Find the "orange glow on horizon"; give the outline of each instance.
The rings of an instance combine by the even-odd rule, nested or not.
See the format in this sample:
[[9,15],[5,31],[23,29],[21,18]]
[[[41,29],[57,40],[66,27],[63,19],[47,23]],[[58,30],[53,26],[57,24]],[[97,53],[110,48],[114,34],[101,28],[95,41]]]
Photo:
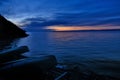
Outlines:
[[89,26],[49,26],[44,29],[47,29],[55,31],[73,31],[82,30],[80,31],[85,30],[109,30],[116,29],[120,29],[120,26],[110,27],[106,27],[94,26],[95,27]]

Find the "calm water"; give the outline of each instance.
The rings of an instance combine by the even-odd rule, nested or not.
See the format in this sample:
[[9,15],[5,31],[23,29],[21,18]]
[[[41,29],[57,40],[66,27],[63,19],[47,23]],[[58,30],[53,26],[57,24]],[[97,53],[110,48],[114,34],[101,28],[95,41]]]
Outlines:
[[77,65],[81,66],[81,68],[85,68],[93,71],[100,74],[109,75],[119,77],[120,73],[120,36],[120,31],[95,31],[91,32],[29,32],[27,33],[31,35],[27,37],[19,40],[0,41],[0,49],[5,49],[12,48],[25,45],[29,47],[30,51],[30,52],[25,53],[24,55],[34,57],[32,56],[49,55],[54,55],[57,57],[58,63],[66,64]]
[[19,46],[23,45],[27,45],[29,47],[30,51],[30,52],[25,54],[25,55],[30,56],[49,55],[54,55],[56,56],[59,63],[68,64],[77,64],[83,67],[85,67],[98,73],[101,74],[116,76],[119,76],[120,68],[120,31],[94,31],[92,32],[29,32],[30,36],[26,38],[20,40],[17,45]]

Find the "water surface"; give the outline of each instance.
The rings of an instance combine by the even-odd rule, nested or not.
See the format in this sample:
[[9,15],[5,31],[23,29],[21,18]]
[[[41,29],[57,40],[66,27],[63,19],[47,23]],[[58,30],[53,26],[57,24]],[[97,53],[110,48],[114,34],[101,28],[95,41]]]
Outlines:
[[18,46],[22,45],[26,45],[30,48],[30,52],[25,54],[28,56],[32,56],[47,55],[54,55],[56,56],[59,63],[67,64],[71,64],[83,66],[97,73],[107,75],[115,76],[119,77],[120,67],[120,31],[87,31],[83,32],[29,32],[30,36],[26,38],[20,40]]

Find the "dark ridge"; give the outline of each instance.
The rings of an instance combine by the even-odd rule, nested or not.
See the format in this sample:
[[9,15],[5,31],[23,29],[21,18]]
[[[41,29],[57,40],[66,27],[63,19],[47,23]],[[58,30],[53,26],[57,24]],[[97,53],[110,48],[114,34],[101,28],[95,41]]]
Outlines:
[[3,38],[19,38],[28,36],[28,34],[26,34],[26,32],[11,22],[9,21],[1,15],[0,16],[0,36],[1,40]]

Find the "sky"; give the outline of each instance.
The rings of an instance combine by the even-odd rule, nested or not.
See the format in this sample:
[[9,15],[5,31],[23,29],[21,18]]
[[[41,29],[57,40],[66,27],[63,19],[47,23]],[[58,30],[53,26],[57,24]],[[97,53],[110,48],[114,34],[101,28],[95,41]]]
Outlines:
[[[120,24],[120,11],[119,9],[120,5],[120,0],[0,0],[0,14],[4,15],[6,18],[19,25],[26,25],[30,28],[36,27],[42,28],[46,26],[49,26],[62,25],[68,27],[72,26],[77,27],[85,27],[83,26],[92,27],[99,27],[97,28],[104,26],[108,27],[119,28]],[[58,26],[60,27],[62,26]]]

